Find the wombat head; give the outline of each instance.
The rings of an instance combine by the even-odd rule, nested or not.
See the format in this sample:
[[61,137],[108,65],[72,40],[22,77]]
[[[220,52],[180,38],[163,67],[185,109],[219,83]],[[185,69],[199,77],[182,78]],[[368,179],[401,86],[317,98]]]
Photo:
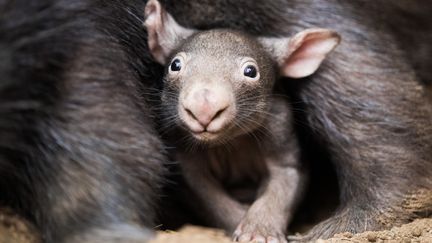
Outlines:
[[153,57],[160,63],[167,66],[162,95],[164,110],[168,117],[187,130],[195,138],[199,141],[211,144],[226,141],[238,135],[248,133],[262,125],[265,119],[273,85],[279,76],[284,76],[294,78],[300,78],[310,75],[316,71],[323,60],[340,42],[339,34],[326,29],[309,29],[301,32],[290,38],[278,38],[254,37],[242,32],[224,29],[219,29],[204,31],[199,31],[182,27],[165,11],[157,0],[150,0],[147,4],[145,11],[146,19],[145,24],[148,34],[148,44]]

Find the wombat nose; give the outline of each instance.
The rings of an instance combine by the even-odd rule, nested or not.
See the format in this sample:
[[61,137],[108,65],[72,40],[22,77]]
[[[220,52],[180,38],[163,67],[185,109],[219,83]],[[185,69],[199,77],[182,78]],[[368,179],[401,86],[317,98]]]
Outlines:
[[188,93],[190,94],[182,100],[182,116],[189,128],[195,132],[202,132],[204,131],[215,132],[222,128],[229,116],[228,111],[232,102],[231,97],[221,90],[211,90],[207,88],[199,89]]
[[219,117],[221,117],[224,112],[228,107],[229,106],[224,106],[226,107],[211,109],[213,108],[206,108],[198,109],[194,110],[194,111],[186,107],[184,107],[185,110],[187,115],[194,120],[196,120],[203,128],[207,128],[211,122]]

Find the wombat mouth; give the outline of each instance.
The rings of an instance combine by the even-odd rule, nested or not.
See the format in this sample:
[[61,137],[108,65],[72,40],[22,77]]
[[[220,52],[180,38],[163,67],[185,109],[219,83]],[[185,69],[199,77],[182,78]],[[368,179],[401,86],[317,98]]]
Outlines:
[[205,131],[201,132],[197,132],[189,131],[193,136],[196,139],[202,142],[214,142],[218,140],[220,136],[220,131],[214,132]]

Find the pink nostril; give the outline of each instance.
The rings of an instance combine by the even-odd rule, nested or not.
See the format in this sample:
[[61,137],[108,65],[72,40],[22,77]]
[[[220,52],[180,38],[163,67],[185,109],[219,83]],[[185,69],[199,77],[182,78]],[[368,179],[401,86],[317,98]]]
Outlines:
[[214,120],[221,116],[228,107],[225,107],[217,111],[211,119],[212,122]]
[[196,120],[199,124],[205,128],[214,120],[222,116],[223,112],[227,110],[228,106],[224,107],[224,108],[216,110],[207,110],[199,112],[195,112],[195,113],[191,110],[185,107],[184,108],[188,116],[194,120]]
[[184,108],[186,112],[189,116],[195,120],[198,120],[195,116],[192,111],[187,108]]

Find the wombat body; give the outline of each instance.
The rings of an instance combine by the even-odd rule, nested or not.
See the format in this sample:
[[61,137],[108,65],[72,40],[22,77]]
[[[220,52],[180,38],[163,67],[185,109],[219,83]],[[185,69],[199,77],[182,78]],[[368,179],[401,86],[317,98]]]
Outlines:
[[[293,82],[284,82],[291,97],[296,111],[295,118],[301,141],[301,148],[311,155],[319,147],[325,151],[336,170],[340,191],[340,204],[334,215],[312,229],[306,236],[291,238],[295,240],[308,240],[320,237],[327,238],[338,232],[355,232],[388,228],[430,214],[432,180],[432,105],[427,92],[419,77],[426,82],[428,77],[427,58],[417,59],[416,55],[408,55],[410,48],[427,44],[424,36],[416,38],[428,26],[414,25],[416,18],[402,18],[403,10],[386,1],[363,2],[359,1],[256,1],[251,5],[244,1],[197,1],[167,1],[167,8],[181,24],[202,29],[221,27],[244,30],[254,34],[268,34],[281,35],[316,26],[334,29],[343,36],[344,41],[331,57],[316,74],[297,84]],[[190,8],[201,14],[190,14]],[[408,204],[416,209],[406,210]],[[415,42],[410,39],[420,40]]]
[[[279,75],[295,78],[302,78],[315,72],[326,56],[338,45],[340,38],[335,32],[324,29],[310,29],[302,31],[292,37],[271,38],[265,37],[255,38],[242,32],[225,29],[199,31],[182,27],[163,9],[158,1],[152,0],[146,4],[146,19],[145,24],[149,36],[148,40],[150,51],[158,62],[167,65],[162,93],[162,112],[165,131],[177,128],[172,138],[177,147],[176,154],[186,181],[201,205],[204,211],[208,223],[224,228],[229,232],[234,232],[234,239],[241,242],[253,240],[259,242],[286,242],[286,229],[303,194],[305,181],[304,166],[300,163],[298,143],[292,127],[292,116],[289,101],[286,97],[275,95],[279,91],[275,85]],[[232,191],[251,190],[252,196],[245,203]]]
[[19,1],[0,1],[0,203],[16,210],[32,221],[41,232],[43,242],[146,242],[151,235],[155,213],[155,205],[164,170],[162,164],[165,160],[162,143],[153,127],[148,103],[143,96],[157,80],[153,72],[159,68],[151,63],[146,46],[146,35],[141,26],[143,3],[139,1]]

